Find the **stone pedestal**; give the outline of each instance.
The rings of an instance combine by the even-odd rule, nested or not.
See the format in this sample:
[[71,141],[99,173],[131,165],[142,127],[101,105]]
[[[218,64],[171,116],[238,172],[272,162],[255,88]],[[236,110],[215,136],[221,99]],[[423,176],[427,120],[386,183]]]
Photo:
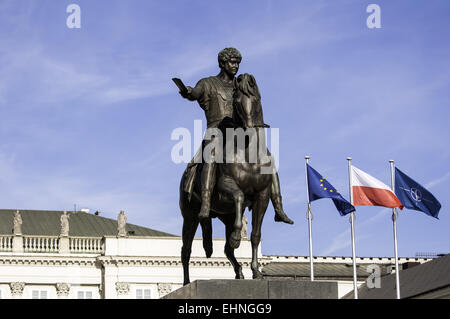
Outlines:
[[163,297],[163,299],[338,299],[338,286],[337,282],[288,280],[199,280],[193,282],[174,291]]
[[67,237],[60,237],[59,242],[59,253],[63,254],[67,254],[70,253],[69,238]]
[[15,235],[13,238],[12,247],[12,251],[15,253],[22,253],[24,252],[23,241],[23,237],[20,235]]

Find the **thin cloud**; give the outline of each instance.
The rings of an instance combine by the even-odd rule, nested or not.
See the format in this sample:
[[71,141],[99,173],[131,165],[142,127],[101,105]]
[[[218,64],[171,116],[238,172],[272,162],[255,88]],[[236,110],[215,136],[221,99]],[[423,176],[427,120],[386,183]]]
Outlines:
[[[355,235],[355,241],[357,240],[361,241],[373,237],[373,235],[368,232],[363,231],[368,227],[373,227],[374,223],[378,220],[386,216],[390,213],[392,213],[392,210],[387,208],[381,210],[373,216],[367,220],[361,223],[356,224],[357,213],[355,213],[355,228],[358,227],[358,233],[363,233],[361,234]],[[342,232],[335,237],[329,247],[325,249],[322,253],[323,256],[328,256],[346,248],[351,247],[351,240],[350,223],[347,229]]]
[[427,188],[431,188],[435,186],[440,184],[445,181],[450,177],[450,172],[447,172],[445,175],[439,178],[434,180],[427,183],[426,183],[425,187]]

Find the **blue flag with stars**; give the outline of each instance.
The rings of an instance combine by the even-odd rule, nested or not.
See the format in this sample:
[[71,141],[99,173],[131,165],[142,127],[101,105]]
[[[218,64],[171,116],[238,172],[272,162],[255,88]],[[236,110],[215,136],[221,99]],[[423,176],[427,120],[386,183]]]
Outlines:
[[434,217],[438,219],[438,215],[441,205],[439,202],[431,193],[418,183],[405,174],[396,167],[395,170],[395,193],[403,205],[407,208],[423,212],[428,215]]
[[356,210],[353,205],[352,205],[340,195],[338,191],[320,174],[315,170],[307,163],[307,174],[309,195],[309,199],[311,202],[318,199],[325,198],[331,198],[335,205],[341,216],[343,216]]

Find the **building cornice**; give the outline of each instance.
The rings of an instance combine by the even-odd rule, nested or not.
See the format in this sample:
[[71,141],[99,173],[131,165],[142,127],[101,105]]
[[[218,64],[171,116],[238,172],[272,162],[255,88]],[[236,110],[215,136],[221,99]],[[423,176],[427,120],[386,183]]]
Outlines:
[[[182,266],[180,256],[167,257],[169,256],[105,256],[96,254],[79,256],[81,255],[42,254],[38,253],[26,254],[17,254],[5,253],[0,255],[0,265],[37,265],[60,266],[76,265],[87,266],[95,266],[97,262],[107,265],[142,266]],[[208,266],[209,267],[215,267],[232,266],[225,256],[223,257],[208,258],[200,257],[191,257],[190,261],[190,265],[196,267]],[[262,266],[275,262],[291,262],[302,263],[309,262],[309,256],[261,256],[258,260]],[[396,258],[386,257],[357,257],[356,261],[358,264],[375,263],[394,263]],[[352,263],[352,257],[319,257],[314,257],[314,263]],[[412,262],[424,263],[432,259],[430,258],[414,258],[403,257],[399,258],[399,263]],[[251,258],[238,258],[238,262],[244,267],[250,266]]]
[[[177,256],[172,257],[162,256],[97,256],[99,255],[89,256],[51,255],[43,255],[37,254],[25,254],[0,255],[0,265],[19,265],[42,266],[69,266],[73,265],[82,266],[97,266],[99,263],[105,266],[113,265],[118,266],[132,266],[175,267],[182,266],[181,258]],[[195,267],[229,267],[231,264],[226,257],[207,258],[197,257],[192,257],[190,261],[190,266]],[[251,258],[238,258],[239,263],[245,267],[250,267]],[[271,258],[261,257],[258,260],[261,266],[264,266],[271,262]]]
[[95,266],[97,262],[96,256],[91,257],[67,256],[36,256],[22,255],[20,256],[14,255],[10,256],[0,256],[0,265],[27,265],[50,266],[70,266],[74,265],[81,266]]
[[[145,257],[123,256],[102,256],[97,258],[104,266],[143,266],[164,267],[168,266],[173,267],[183,266],[180,257]],[[200,258],[191,258],[189,265],[195,267],[231,267],[231,264],[227,258]],[[251,259],[249,258],[239,258],[238,260],[241,265],[245,267],[250,267]],[[265,257],[259,259],[260,266],[263,266],[270,263],[270,259],[264,258]]]

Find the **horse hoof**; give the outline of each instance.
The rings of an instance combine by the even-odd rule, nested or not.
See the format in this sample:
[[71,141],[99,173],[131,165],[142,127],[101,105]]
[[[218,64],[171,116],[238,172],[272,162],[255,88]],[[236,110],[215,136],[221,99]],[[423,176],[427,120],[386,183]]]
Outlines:
[[239,232],[237,235],[233,232],[230,237],[229,240],[229,241],[231,248],[236,249],[240,246],[240,244],[241,238]]
[[244,279],[244,276],[241,269],[240,269],[236,272],[236,276],[235,279]]
[[259,271],[254,271],[253,274],[253,279],[263,279],[263,276],[261,272]]

